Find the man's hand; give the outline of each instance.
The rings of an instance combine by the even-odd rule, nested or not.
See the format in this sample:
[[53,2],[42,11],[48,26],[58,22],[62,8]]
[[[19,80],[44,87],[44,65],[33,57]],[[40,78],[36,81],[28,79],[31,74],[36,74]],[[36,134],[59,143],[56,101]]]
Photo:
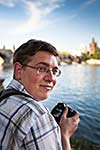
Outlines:
[[70,141],[69,143],[70,138],[76,130],[78,127],[79,122],[80,120],[78,111],[73,117],[69,118],[66,117],[68,112],[68,108],[66,107],[64,112],[62,116],[59,124],[61,131],[62,144],[63,150],[71,150]]

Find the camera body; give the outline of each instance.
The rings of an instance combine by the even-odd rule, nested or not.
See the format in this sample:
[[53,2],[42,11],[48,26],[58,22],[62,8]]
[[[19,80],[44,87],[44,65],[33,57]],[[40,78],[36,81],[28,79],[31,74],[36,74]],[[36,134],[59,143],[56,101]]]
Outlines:
[[72,108],[68,106],[64,103],[59,103],[52,109],[51,113],[54,117],[57,123],[59,124],[61,117],[66,107],[68,107],[68,113],[66,117],[68,118],[73,117],[76,113],[76,111],[72,109]]

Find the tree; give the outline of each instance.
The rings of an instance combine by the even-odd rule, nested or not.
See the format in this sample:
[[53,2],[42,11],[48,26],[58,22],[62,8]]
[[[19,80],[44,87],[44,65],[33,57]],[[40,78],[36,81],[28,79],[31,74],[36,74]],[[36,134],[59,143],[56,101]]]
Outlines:
[[100,48],[97,47],[95,53],[91,55],[88,53],[82,53],[82,59],[85,61],[89,59],[100,59]]
[[100,59],[100,48],[96,48],[96,49],[95,53],[91,56],[91,58],[98,59]]

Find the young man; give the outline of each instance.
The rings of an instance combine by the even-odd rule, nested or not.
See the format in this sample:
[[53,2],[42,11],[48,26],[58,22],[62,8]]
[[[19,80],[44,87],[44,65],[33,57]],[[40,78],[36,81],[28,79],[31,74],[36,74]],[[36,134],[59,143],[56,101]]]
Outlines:
[[79,120],[79,114],[77,113],[71,118],[67,118],[66,116],[68,112],[68,107],[64,112],[61,118],[59,125],[58,125],[53,117],[47,109],[38,102],[42,101],[48,97],[50,93],[53,89],[56,83],[56,78],[60,75],[61,71],[59,70],[57,61],[58,55],[56,48],[50,44],[46,42],[39,40],[35,40],[33,39],[23,44],[15,51],[13,60],[14,72],[14,78],[8,86],[7,89],[15,89],[27,94],[27,96],[23,95],[13,95],[3,100],[0,105],[0,148],[3,150],[71,150],[70,141],[70,136],[74,133],[78,126]]

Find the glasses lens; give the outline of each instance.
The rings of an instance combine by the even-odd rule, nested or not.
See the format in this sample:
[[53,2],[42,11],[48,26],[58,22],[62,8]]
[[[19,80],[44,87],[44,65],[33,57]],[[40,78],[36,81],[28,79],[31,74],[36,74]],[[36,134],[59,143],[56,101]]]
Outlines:
[[35,69],[37,69],[37,73],[40,74],[45,74],[51,71],[53,74],[54,75],[58,77],[61,73],[61,71],[57,68],[49,69],[48,67],[44,66],[40,66]]
[[58,77],[61,73],[61,72],[58,68],[54,68],[53,70],[53,74]]
[[40,66],[42,67],[38,67],[37,70],[39,73],[46,73],[48,69],[46,68],[48,67]]

